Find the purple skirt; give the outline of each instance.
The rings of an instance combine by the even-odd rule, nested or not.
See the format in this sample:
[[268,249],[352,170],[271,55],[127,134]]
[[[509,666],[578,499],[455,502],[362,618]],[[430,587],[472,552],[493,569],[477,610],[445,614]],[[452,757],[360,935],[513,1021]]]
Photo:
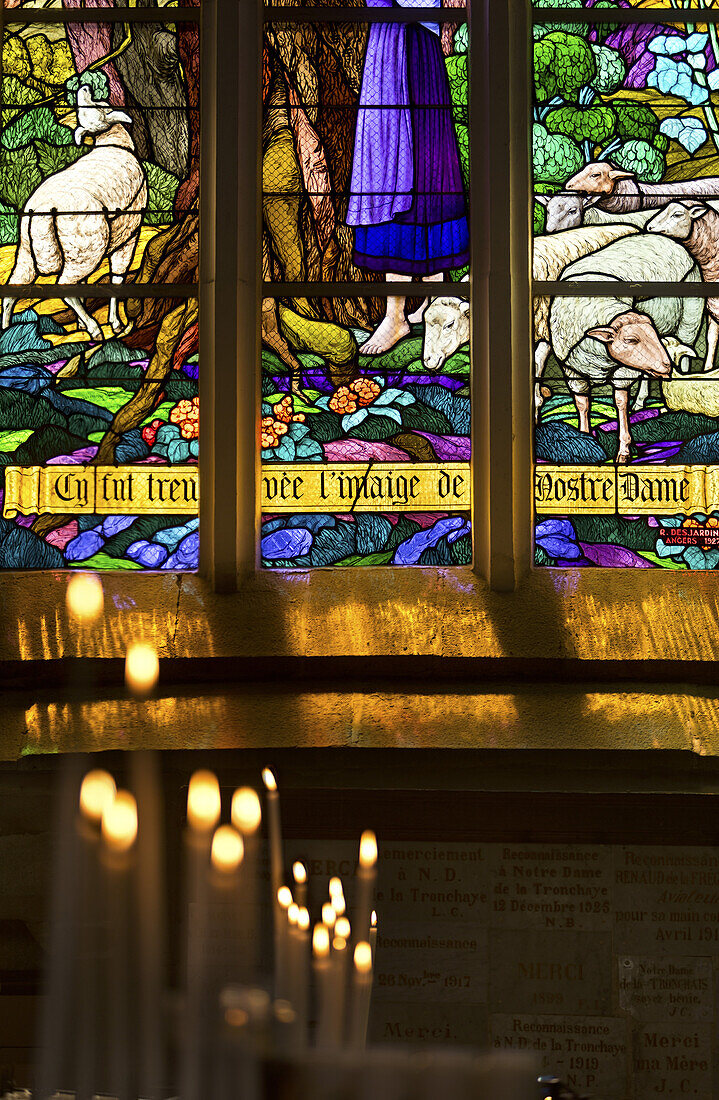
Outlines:
[[411,207],[379,225],[355,225],[354,261],[358,266],[374,272],[424,276],[465,265],[469,259],[469,238],[464,190],[452,111],[451,96],[439,37],[418,23],[405,26],[413,154],[413,182]]

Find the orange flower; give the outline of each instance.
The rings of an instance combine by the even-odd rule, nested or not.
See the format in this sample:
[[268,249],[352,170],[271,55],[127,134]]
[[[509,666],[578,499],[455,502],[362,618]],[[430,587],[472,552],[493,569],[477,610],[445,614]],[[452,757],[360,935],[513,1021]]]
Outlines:
[[357,408],[357,396],[351,391],[349,387],[341,386],[337,390],[328,403],[329,407],[334,411],[342,415],[355,412]]
[[273,426],[274,431],[277,436],[281,436],[287,433],[288,429],[288,425],[284,422],[275,420]]
[[358,395],[359,406],[366,406],[372,403],[379,395],[381,391],[381,386],[372,379],[363,377],[354,380],[350,385],[350,389]]

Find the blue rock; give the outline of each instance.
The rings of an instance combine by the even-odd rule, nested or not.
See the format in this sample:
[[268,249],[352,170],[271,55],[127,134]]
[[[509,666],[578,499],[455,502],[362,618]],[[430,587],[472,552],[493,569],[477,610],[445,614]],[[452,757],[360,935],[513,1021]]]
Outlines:
[[155,543],[149,542],[137,552],[134,557],[135,561],[147,568],[154,569],[161,568],[168,557],[168,552],[165,547]]
[[305,528],[297,527],[290,529],[278,530],[268,535],[261,540],[261,556],[268,560],[274,560],[279,558],[292,559],[309,552],[313,541],[312,532]]
[[79,535],[68,543],[65,549],[65,557],[67,561],[75,562],[86,560],[101,550],[104,545],[105,540],[97,530],[88,530]]
[[109,538],[130,527],[137,517],[130,515],[113,515],[106,517],[102,524],[101,533],[105,538]]
[[199,567],[199,533],[191,533],[184,538],[179,544],[175,555],[182,564],[182,568],[195,569]]
[[149,541],[145,539],[141,539],[134,542],[129,545],[126,551],[126,556],[134,561],[138,560],[139,554],[143,552],[144,549],[150,545]]
[[124,434],[118,443],[115,450],[115,455],[117,463],[126,463],[136,461],[149,456],[150,450],[143,438],[139,429],[131,429]]
[[[435,546],[445,537],[454,532],[466,533],[465,526],[469,531],[469,526],[466,520],[461,516],[440,518],[431,528],[417,532],[398,546],[392,560],[392,564],[403,565],[417,565],[424,551]],[[460,537],[457,533],[455,537]]]
[[[26,364],[24,365],[13,365],[0,371],[0,386],[31,394],[37,394],[49,388],[53,375],[44,366]],[[0,347],[0,356],[2,352]]]

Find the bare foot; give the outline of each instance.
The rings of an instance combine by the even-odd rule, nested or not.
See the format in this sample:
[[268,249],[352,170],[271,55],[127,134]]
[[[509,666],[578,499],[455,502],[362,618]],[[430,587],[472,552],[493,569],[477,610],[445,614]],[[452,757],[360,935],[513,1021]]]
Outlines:
[[408,315],[407,319],[410,324],[415,324],[420,322],[429,303],[429,299],[425,298],[416,309]]
[[366,355],[378,355],[392,348],[400,339],[410,334],[410,329],[406,320],[396,321],[386,316],[375,331],[359,349],[360,353]]

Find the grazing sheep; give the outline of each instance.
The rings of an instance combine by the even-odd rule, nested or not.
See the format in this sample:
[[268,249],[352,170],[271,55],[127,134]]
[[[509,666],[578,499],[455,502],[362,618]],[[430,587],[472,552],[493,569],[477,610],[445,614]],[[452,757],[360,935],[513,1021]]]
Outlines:
[[[443,296],[431,299],[423,314],[424,326],[422,358],[424,367],[429,371],[438,371],[452,354],[463,344],[468,343],[470,336],[470,300],[455,297]],[[468,276],[464,276],[462,282],[468,282]]]
[[719,369],[711,372],[679,377],[672,377],[662,381],[662,390],[667,408],[676,411],[683,411],[713,417],[719,417]]
[[596,161],[588,164],[565,183],[563,190],[579,192],[589,197],[604,211],[620,214],[661,207],[671,200],[692,197],[719,197],[719,177],[709,177],[692,180],[652,183],[638,180],[635,173],[618,168],[605,161]]
[[[561,365],[578,411],[580,431],[589,432],[589,407],[592,388],[599,385],[612,384],[619,423],[619,444],[616,462],[626,464],[630,457],[631,437],[628,415],[629,388],[644,375],[665,378],[671,373],[671,359],[661,340],[668,336],[691,346],[702,321],[703,301],[692,298],[634,299],[610,295],[596,298],[556,297],[551,304],[549,325],[552,349]],[[659,241],[653,236],[638,234],[629,238],[616,241],[567,267],[560,278],[576,282],[657,281],[700,282],[700,273],[688,252],[673,240]]]
[[[40,276],[55,276],[59,283],[75,284],[87,281],[107,257],[112,284],[122,283],[132,261],[148,196],[146,176],[126,126],[131,118],[102,101],[93,103],[89,87],[83,86],[78,91],[78,125],[74,136],[79,144],[87,133],[95,135],[94,147],[76,162],[46,178],[27,200],[20,221],[20,241],[9,283],[14,284],[32,284]],[[93,317],[89,315],[78,298],[64,297],[93,339],[102,339],[101,329]],[[121,330],[116,298],[110,300],[109,320],[114,333]],[[11,320],[14,299],[4,298],[2,312],[2,329],[7,328]]]
[[[633,226],[605,226],[569,230],[556,235],[535,237],[533,244],[533,280],[538,281],[556,281],[568,264],[598,250],[613,241],[638,232]],[[535,419],[543,402],[540,383],[551,348],[549,340],[549,317],[550,299],[546,296],[540,296],[533,299],[534,337]]]
[[[695,201],[670,203],[650,220],[646,227],[648,232],[658,233],[680,241],[698,264],[704,282],[719,282],[719,214],[707,204]],[[707,346],[704,368],[705,373],[713,369],[719,336],[719,298],[711,297],[706,299],[708,317]]]

